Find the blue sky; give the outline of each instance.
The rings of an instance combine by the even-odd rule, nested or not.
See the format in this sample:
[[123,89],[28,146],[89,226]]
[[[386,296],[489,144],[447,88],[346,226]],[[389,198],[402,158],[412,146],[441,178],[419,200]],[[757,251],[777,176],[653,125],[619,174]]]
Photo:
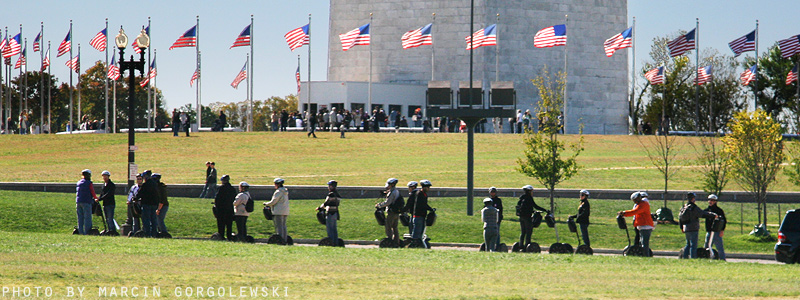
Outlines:
[[[254,15],[253,39],[255,48],[254,93],[256,99],[287,95],[296,92],[294,74],[300,54],[302,79],[306,80],[307,49],[304,47],[291,52],[283,39],[285,33],[308,22],[308,14],[312,14],[312,81],[325,80],[327,64],[327,41],[329,0],[253,1],[106,1],[89,0],[85,1],[20,1],[0,6],[0,26],[6,26],[15,35],[23,24],[23,37],[28,39],[28,69],[39,69],[39,53],[32,53],[32,43],[43,21],[45,41],[51,41],[52,72],[63,82],[68,82],[69,74],[65,65],[67,55],[55,58],[55,50],[69,29],[69,21],[73,19],[73,46],[81,45],[82,72],[98,60],[105,60],[105,54],[89,47],[89,40],[104,27],[105,18],[109,18],[109,35],[113,38],[121,24],[131,39],[147,21],[147,16],[151,17],[152,48],[156,50],[158,71],[157,86],[163,90],[167,107],[172,108],[195,102],[195,88],[189,86],[189,80],[195,68],[195,53],[193,48],[168,49],[181,34],[195,24],[196,16],[200,15],[200,45],[203,61],[202,103],[241,101],[246,98],[244,82],[236,91],[229,85],[241,68],[250,50],[246,47],[229,49],[235,38],[250,21],[250,14]],[[673,34],[679,30],[689,30],[695,26],[695,19],[700,17],[700,46],[714,48],[729,55],[728,42],[753,30],[757,18],[760,23],[759,50],[763,52],[777,41],[800,33],[800,6],[796,1],[786,0],[759,2],[737,0],[663,1],[629,0],[629,22],[636,15],[636,51],[637,69],[647,57],[653,37]]]

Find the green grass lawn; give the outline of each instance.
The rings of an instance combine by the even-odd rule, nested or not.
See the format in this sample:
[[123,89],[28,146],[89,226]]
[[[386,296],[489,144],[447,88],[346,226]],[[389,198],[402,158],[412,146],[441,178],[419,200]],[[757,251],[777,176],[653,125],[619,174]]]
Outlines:
[[280,297],[299,299],[610,299],[641,299],[798,298],[800,294],[796,281],[800,273],[795,265],[767,265],[751,263],[728,263],[716,261],[651,258],[510,253],[503,254],[452,250],[368,249],[259,245],[204,241],[92,237],[47,233],[17,233],[0,231],[0,275],[4,287],[52,287],[55,299],[66,298],[66,287],[84,287],[84,298],[98,298],[100,289],[139,287],[139,297],[143,297],[143,287],[158,287],[163,298],[177,298],[176,289],[231,287],[237,294],[240,287],[265,287],[278,289]]
[[[308,139],[303,132],[209,133],[204,132],[188,137],[173,137],[168,133],[137,134],[136,162],[141,170],[152,169],[162,174],[166,183],[203,183],[205,161],[216,161],[220,175],[229,174],[237,180],[245,180],[253,184],[270,184],[273,177],[284,177],[289,185],[322,185],[334,177],[344,186],[381,186],[386,178],[395,177],[404,181],[429,179],[437,186],[466,187],[466,134],[348,133],[346,140],[338,138],[338,133],[319,132],[319,139]],[[81,135],[0,135],[0,170],[0,181],[73,182],[78,181],[80,170],[87,168],[97,171],[110,170],[117,181],[123,181],[127,170],[127,134],[85,134]],[[653,168],[638,137],[632,136],[585,135],[585,151],[577,158],[583,168],[576,177],[557,186],[565,188],[662,190],[664,178]],[[516,161],[522,154],[522,136],[510,134],[476,134],[475,139],[475,182],[478,187],[518,187],[528,184],[541,187],[536,181],[515,171]],[[696,168],[683,168],[670,183],[670,189],[698,190],[700,181]],[[694,165],[695,152],[689,144],[699,142],[698,138],[679,136],[676,166]],[[780,172],[777,182],[770,188],[774,191],[800,191]],[[575,142],[577,135],[565,135],[560,138]],[[731,181],[728,190],[742,190]],[[650,137],[643,137],[643,143],[648,146]]]
[[[14,232],[69,234],[76,223],[74,194],[32,192],[0,191],[0,230]],[[466,200],[462,198],[441,198],[431,197],[430,206],[437,208],[438,220],[427,232],[434,242],[482,243],[482,227],[479,210],[472,216],[466,216]],[[182,237],[209,237],[216,229],[216,223],[211,212],[210,199],[183,198],[172,198],[166,223],[172,235]],[[774,240],[755,240],[747,235],[757,221],[754,205],[720,203],[721,207],[727,211],[729,224],[724,237],[725,247],[728,252],[773,254]],[[632,208],[632,202],[620,200],[593,200],[590,233],[593,248],[622,249],[627,243],[625,233],[617,227],[615,219],[617,211]],[[378,225],[373,216],[375,200],[359,199],[343,199],[339,229],[340,238],[351,240],[375,240],[384,237],[383,227]],[[321,202],[321,200],[292,200],[288,227],[289,233],[293,238],[320,239],[325,236],[325,227],[317,223],[314,210]],[[652,249],[676,251],[683,247],[685,240],[677,225],[658,225],[653,234],[651,244]],[[561,241],[577,246],[577,239],[574,233],[569,232],[565,222],[568,216],[577,212],[578,199],[557,199],[556,215],[561,222],[557,225]],[[505,198],[506,219],[501,226],[501,240],[509,245],[518,240],[520,229],[513,211],[517,199]],[[261,212],[259,200],[256,210],[248,220],[248,232],[256,238],[267,238],[274,230],[272,222],[266,220]],[[556,242],[555,230],[544,225],[534,230],[533,239],[545,247]],[[770,229],[775,237],[779,220],[777,205],[770,204]],[[116,220],[121,224],[125,222],[126,208],[122,205],[125,197],[117,196]],[[669,207],[677,214],[681,202],[670,202]],[[791,205],[783,204],[781,210],[800,207],[800,204]],[[94,217],[94,225],[103,228],[99,217]],[[653,210],[662,205],[662,201],[653,201]],[[546,199],[536,198],[537,204],[546,205]],[[743,207],[745,212],[743,222],[740,211]],[[401,231],[407,231],[407,227],[401,227]]]

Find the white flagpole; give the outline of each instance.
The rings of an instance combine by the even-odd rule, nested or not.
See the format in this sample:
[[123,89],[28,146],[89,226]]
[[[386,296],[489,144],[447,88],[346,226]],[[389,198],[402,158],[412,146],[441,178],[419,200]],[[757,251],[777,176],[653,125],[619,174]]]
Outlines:
[[[48,93],[48,122],[47,122],[49,129],[49,133],[52,133],[53,131],[51,120],[51,84],[51,68],[52,62],[51,62],[47,69],[48,69],[47,91]],[[48,41],[48,58],[49,60],[50,42],[50,41]]]
[[[147,88],[147,131],[150,132],[153,126],[150,125],[154,125],[151,121],[153,117],[153,101],[151,84],[148,83]],[[146,70],[144,77],[149,81],[149,76],[151,69],[151,61],[152,63],[151,57],[152,47],[148,47],[148,56]],[[151,24],[151,19],[152,18],[148,17],[148,28]]]
[[197,79],[196,94],[197,102],[196,113],[198,132],[199,132],[201,125],[202,116],[201,101],[201,53],[199,49],[199,15],[197,16],[196,33],[196,40],[197,66],[196,66],[198,74]]
[[[40,133],[43,133],[44,117],[44,93],[40,91]],[[44,53],[41,46],[43,39],[43,22],[41,22],[41,27],[39,43],[40,47],[40,55],[41,59],[40,62],[44,62]],[[40,81],[41,83],[40,88],[44,89],[44,68],[40,68]]]
[[109,65],[108,64],[108,18],[106,18],[105,21],[106,41],[105,54],[105,58],[106,76],[104,76],[104,85],[105,103],[104,126],[103,130],[107,133],[109,132],[109,117],[108,119],[109,114],[108,112],[109,104],[108,99],[109,101],[108,81],[107,70]]
[[755,81],[754,98],[754,102],[753,111],[757,110],[758,98],[758,93],[759,95],[758,89],[759,77],[758,75],[760,71],[758,66],[759,62],[758,60],[759,56],[758,48],[759,32],[758,33],[759,26],[759,22],[760,21],[756,20],[755,41],[755,58],[756,68]]
[[636,39],[635,35],[636,31],[636,18],[634,15],[631,35],[632,37],[632,46],[630,52],[632,57],[631,62],[631,74],[632,82],[630,94],[629,109],[629,119],[631,131],[634,133],[637,133],[637,128],[638,124],[636,124],[634,116],[635,96],[636,78],[637,78],[636,74],[635,61],[635,47]]
[[[496,69],[495,73],[496,73],[495,81],[499,81],[499,42],[496,42],[495,49],[496,65]],[[499,20],[499,12],[496,16],[496,21],[495,30],[496,40],[499,41],[499,32],[498,28]]]
[[[113,81],[112,82],[112,93],[113,97],[112,106],[112,116],[113,120],[112,133],[116,133],[116,125],[117,120],[116,113],[117,112],[116,105],[116,80],[115,80]],[[107,124],[109,124],[108,120],[107,119]]]
[[[5,105],[3,89],[2,84],[0,84],[0,115],[4,116],[3,117],[1,121],[0,119],[0,124],[5,124],[5,126],[0,125],[5,132],[7,133],[7,119]],[[5,67],[4,62],[0,61],[0,74],[0,83],[4,82],[3,81],[3,72],[5,71]],[[2,37],[2,35],[0,32],[0,37]],[[1,60],[3,58],[1,57],[0,57]]]
[[[77,85],[76,89],[78,94],[78,106],[76,114],[78,118],[78,122],[82,122],[81,99],[81,91],[80,86],[81,82],[80,73],[80,44],[78,44],[78,59],[76,60],[77,66]],[[69,71],[72,72],[72,70]]]
[[[308,33],[307,31],[308,39],[308,66],[307,83],[307,95],[306,93],[307,101],[307,106],[306,110],[309,117],[311,117],[311,112],[310,114],[311,108],[310,104],[311,94],[311,25],[310,27],[311,21],[311,14],[309,14]],[[299,61],[298,64],[299,66]]]
[[248,76],[249,80],[248,87],[249,96],[248,97],[249,101],[248,112],[248,131],[253,131],[253,75],[254,65],[253,61],[254,57],[253,34],[253,16],[251,13],[250,34],[250,55],[249,57],[250,67]]
[[[69,97],[70,101],[69,110],[69,131],[71,134],[74,129],[73,114],[72,108],[73,110],[73,72],[70,68],[69,72],[70,76],[70,92]],[[73,57],[73,53],[72,51],[73,47],[71,46],[72,38],[72,20],[70,20],[70,29],[69,33],[70,43],[70,59],[74,58]]]
[[700,127],[700,115],[699,94],[699,84],[698,86],[699,78],[697,77],[698,73],[699,63],[700,63],[699,58],[700,47],[699,44],[699,18],[696,18],[695,41],[696,60],[695,71],[695,104],[696,108],[695,125],[695,134],[699,133]]
[[[431,46],[431,81],[434,81],[435,79],[435,44],[434,42]],[[436,13],[432,13],[432,20],[431,33],[430,31],[431,36],[433,36],[432,31],[434,27],[433,26],[435,23],[435,19]]]
[[369,24],[370,30],[370,35],[369,56],[369,72],[368,93],[369,111],[373,110],[372,109],[372,87],[371,89],[372,81],[372,48],[371,34],[372,30],[371,25],[373,18],[373,13],[370,13],[370,20]]
[[[562,129],[565,135],[567,132],[567,93],[567,89],[568,67],[568,62],[567,58],[568,54],[568,43],[565,43],[564,54],[564,72],[565,76],[564,81],[564,90],[563,109],[562,116],[563,127]],[[565,15],[565,28],[568,24],[568,15]]]

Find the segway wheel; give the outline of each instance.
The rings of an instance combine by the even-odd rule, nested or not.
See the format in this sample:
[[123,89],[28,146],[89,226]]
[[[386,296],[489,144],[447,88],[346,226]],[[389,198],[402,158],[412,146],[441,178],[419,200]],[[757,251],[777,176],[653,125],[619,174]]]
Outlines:
[[523,250],[520,246],[519,242],[515,242],[512,246],[511,252],[521,252]]
[[100,233],[99,229],[95,228],[93,228],[89,231],[88,235],[92,235],[99,236],[100,234]]
[[79,233],[80,233],[78,228],[76,227],[75,227],[72,232],[73,235],[79,235]]
[[532,242],[525,247],[525,251],[523,252],[532,253],[541,253],[541,248],[538,243],[534,242]]
[[710,258],[708,249],[702,248],[697,248],[697,258],[706,259]]
[[106,235],[109,236],[118,236],[121,234],[117,231],[110,231],[109,233],[108,231]]
[[319,243],[318,242],[318,246],[334,246],[333,243],[330,238],[326,237],[322,239],[321,239]]
[[[215,241],[219,241],[223,240],[222,236],[219,233],[215,233],[211,235],[210,239]],[[135,234],[134,235],[135,237]]]
[[593,249],[587,245],[579,245],[575,252],[576,254],[593,255]]
[[290,245],[289,246],[293,245],[293,241],[292,237],[287,235],[287,238],[286,245]]
[[423,242],[419,239],[412,239],[408,245],[407,244],[407,248],[425,248],[425,246]]
[[[338,244],[337,246],[341,247],[345,247],[345,244],[343,239],[339,238],[338,240]],[[402,241],[401,242],[402,244]]]
[[574,253],[574,249],[570,244],[566,243],[562,243],[562,253],[567,254],[572,254]]
[[486,243],[482,243],[479,248],[479,251],[482,252],[486,251]]
[[711,249],[712,253],[713,251],[713,255],[712,259],[715,260],[719,260],[720,258],[718,251],[715,249]]
[[559,243],[552,243],[548,250],[549,254],[559,254],[564,253],[565,248],[564,250],[563,244]]
[[626,256],[643,256],[643,248],[642,248],[639,246],[633,245],[635,246],[632,246],[623,251],[623,255]]
[[172,237],[170,233],[166,232],[159,232],[157,236],[158,238],[162,238],[171,239]]
[[497,246],[497,250],[498,252],[507,253],[509,249],[508,250],[508,246],[504,243],[501,243]]
[[274,234],[268,239],[267,243],[269,244],[280,245],[284,245],[286,244],[280,235]]
[[379,246],[379,248],[394,248],[394,244],[392,240],[388,238],[384,238],[380,241]]

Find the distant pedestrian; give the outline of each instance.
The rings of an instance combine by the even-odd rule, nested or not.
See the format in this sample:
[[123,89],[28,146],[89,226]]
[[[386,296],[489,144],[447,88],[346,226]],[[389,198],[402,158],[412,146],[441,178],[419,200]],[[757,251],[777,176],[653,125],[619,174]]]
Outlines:
[[588,200],[591,193],[587,190],[580,190],[580,203],[577,214],[569,217],[575,219],[575,222],[579,225],[583,242],[586,245],[590,247],[590,241],[588,231],[590,211],[590,205]]
[[280,118],[280,131],[287,131],[288,121],[289,117],[288,113],[285,109],[281,111]]
[[[710,194],[708,197],[708,201],[709,205],[706,211],[714,213],[718,215],[719,219],[722,223],[721,228],[713,228],[713,219],[706,219],[705,226],[707,233],[705,239],[704,248],[710,248],[715,245],[721,260],[726,260],[726,257],[724,249],[723,240],[724,231],[726,227],[726,219],[724,211],[718,205],[718,197],[714,194]],[[712,232],[714,236],[713,240],[711,240],[711,236]]]
[[273,221],[277,234],[282,238],[284,242],[288,242],[288,233],[286,224],[289,213],[289,195],[288,191],[284,186],[285,181],[281,178],[275,178],[273,181],[276,189],[270,201],[263,204],[272,208],[273,217]]
[[313,136],[313,138],[317,138],[316,134],[315,133],[317,125],[317,119],[315,114],[309,114],[308,121],[308,132],[307,137],[309,137]]
[[495,252],[498,240],[499,230],[498,225],[497,227],[499,217],[498,214],[498,210],[494,207],[493,202],[491,198],[485,198],[483,201],[484,207],[481,211],[481,219],[484,224],[483,227],[483,234],[485,246],[486,251],[491,252]]
[[110,172],[106,170],[101,173],[104,183],[101,195],[98,200],[103,202],[103,210],[104,212],[108,230],[107,232],[111,232],[116,233],[116,228],[114,220],[115,204],[115,193],[116,187],[114,182],[110,178]]
[[221,112],[220,110],[219,119],[220,126],[219,131],[222,132],[223,132],[225,127],[227,126],[227,117],[222,110]]
[[173,109],[172,116],[172,128],[173,136],[176,137],[178,136],[178,133],[180,129],[181,123],[180,115],[177,111],[177,109]]
[[189,128],[190,126],[189,121],[189,117],[187,113],[185,112],[181,112],[180,117],[181,125],[187,137],[189,136]]
[[233,203],[234,211],[234,220],[237,226],[237,235],[238,241],[243,242],[247,241],[247,227],[246,223],[250,213],[247,211],[246,206],[248,202],[251,198],[249,191],[249,184],[243,181],[239,183],[239,193],[237,194]]
[[279,117],[277,112],[275,111],[273,111],[270,118],[271,131],[278,131],[279,129]]
[[206,161],[206,165],[207,167],[205,181],[205,185],[199,197],[200,198],[214,198],[216,194],[217,172],[215,168],[215,162]]
[[93,184],[91,180],[91,170],[85,168],[81,173],[83,178],[77,182],[76,191],[76,207],[78,226],[78,230],[81,235],[87,235],[90,231],[92,227],[92,205],[98,198],[94,190]]

